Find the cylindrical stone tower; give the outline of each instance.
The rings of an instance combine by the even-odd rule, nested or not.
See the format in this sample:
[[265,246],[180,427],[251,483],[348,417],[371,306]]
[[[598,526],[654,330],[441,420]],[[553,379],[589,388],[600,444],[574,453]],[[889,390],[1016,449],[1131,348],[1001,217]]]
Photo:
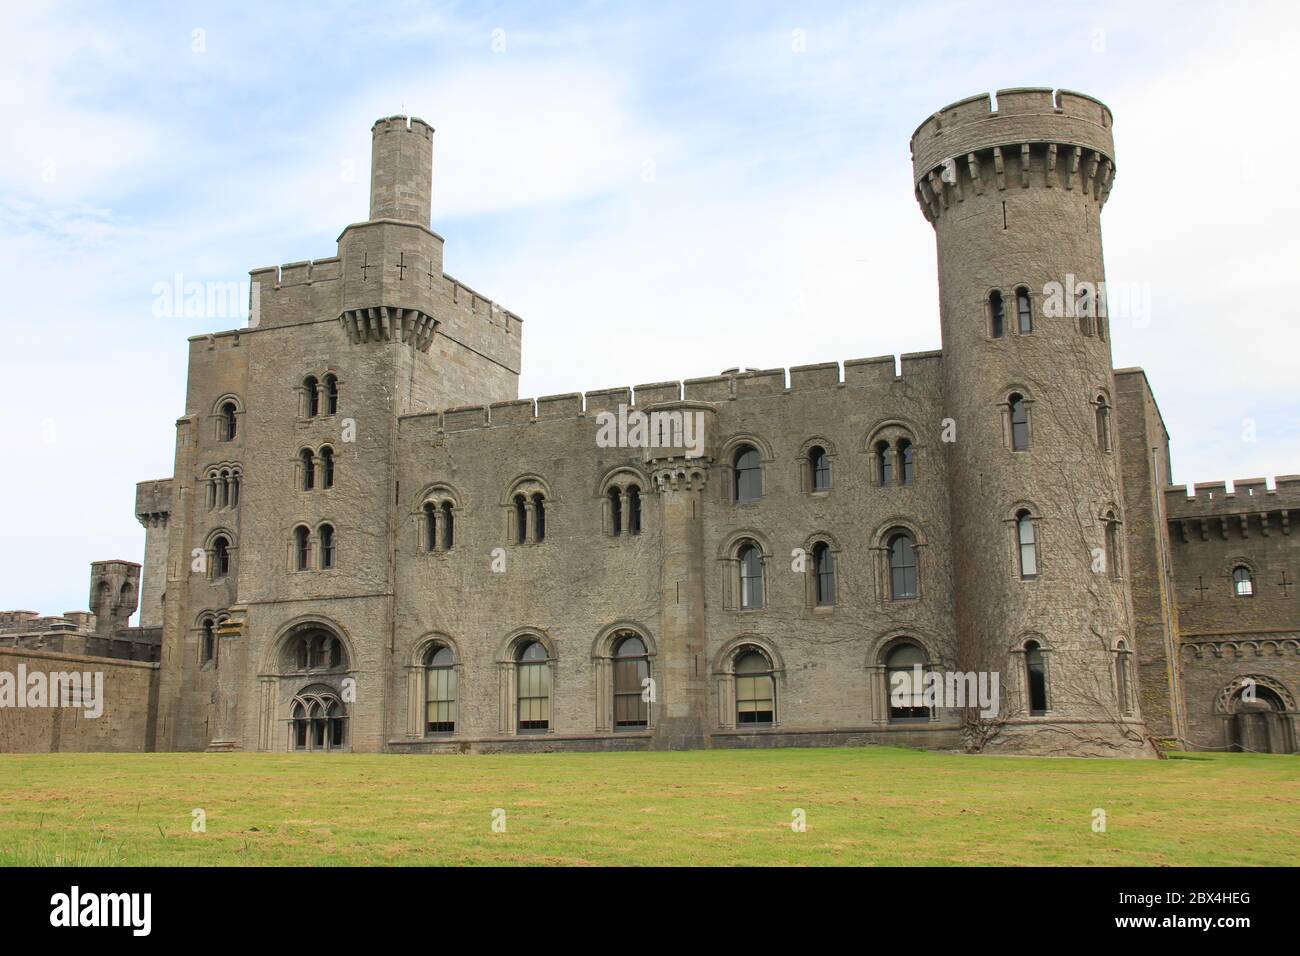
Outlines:
[[428,228],[430,224],[431,205],[433,128],[419,118],[402,116],[395,116],[376,121],[372,129],[372,152],[370,220],[390,219],[415,223]]
[[1047,89],[1017,89],[965,99],[936,113],[919,127],[911,141],[917,199],[936,231],[943,349],[942,365],[951,502],[958,640],[963,668],[1000,674],[1000,716],[972,728],[989,750],[1135,756],[1152,752],[1137,707],[1134,645],[1123,549],[1120,470],[1110,433],[1114,392],[1108,330],[1101,289],[1104,276],[1099,218],[1115,173],[1110,110],[1082,94]]

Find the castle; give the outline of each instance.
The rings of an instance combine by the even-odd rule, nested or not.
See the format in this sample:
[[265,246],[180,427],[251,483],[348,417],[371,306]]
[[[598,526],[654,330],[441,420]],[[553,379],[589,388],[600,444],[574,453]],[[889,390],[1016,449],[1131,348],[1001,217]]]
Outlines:
[[[392,116],[374,124],[369,218],[342,229],[336,256],[253,270],[250,327],[191,338],[187,402],[177,426],[174,477],[140,483],[135,511],[147,529],[143,571],[122,561],[97,610],[121,634],[139,592],[141,632],[161,636],[148,692],[154,702],[121,749],[442,752],[897,743],[1015,753],[1146,756],[1160,746],[1294,752],[1300,664],[1300,554],[1289,524],[1300,503],[1300,478],[1172,486],[1167,433],[1143,371],[1112,368],[1099,217],[1116,177],[1110,109],[1091,97],[1062,90],[1016,89],[962,100],[925,119],[911,139],[916,197],[937,238],[942,350],[812,365],[519,400],[522,320],[443,272],[443,238],[430,229],[433,130],[421,120]],[[997,674],[1000,697],[988,715],[925,696],[921,674]],[[646,412],[657,424],[631,439]]]

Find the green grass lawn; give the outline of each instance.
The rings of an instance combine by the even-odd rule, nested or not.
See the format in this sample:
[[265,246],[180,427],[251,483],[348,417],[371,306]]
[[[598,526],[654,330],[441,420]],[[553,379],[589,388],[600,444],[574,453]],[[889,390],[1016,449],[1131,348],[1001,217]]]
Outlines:
[[[1263,755],[1190,755],[1164,761],[976,757],[888,748],[860,748],[562,755],[462,756],[203,754],[73,754],[0,756],[0,865],[422,864],[905,864],[1236,865],[1300,863],[1300,758]],[[1106,833],[1093,832],[1093,808],[1106,811]],[[506,810],[506,832],[492,832],[492,812]],[[206,813],[206,832],[192,832],[192,810]],[[792,810],[806,812],[806,831],[792,831]]]

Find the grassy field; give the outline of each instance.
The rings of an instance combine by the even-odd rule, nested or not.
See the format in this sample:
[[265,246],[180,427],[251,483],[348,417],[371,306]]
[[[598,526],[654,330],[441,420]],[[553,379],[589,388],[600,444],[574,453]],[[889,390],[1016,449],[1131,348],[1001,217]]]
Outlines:
[[[376,755],[157,754],[139,755],[0,755],[0,865],[447,864],[907,864],[1236,865],[1300,863],[1300,758],[1262,755],[1193,755],[1158,761],[975,757],[885,748],[447,757]],[[1093,832],[1093,809],[1106,811],[1106,832]],[[492,813],[505,809],[506,832],[492,832]],[[207,832],[192,831],[193,810],[204,810]],[[791,829],[795,808],[806,812],[806,831]]]

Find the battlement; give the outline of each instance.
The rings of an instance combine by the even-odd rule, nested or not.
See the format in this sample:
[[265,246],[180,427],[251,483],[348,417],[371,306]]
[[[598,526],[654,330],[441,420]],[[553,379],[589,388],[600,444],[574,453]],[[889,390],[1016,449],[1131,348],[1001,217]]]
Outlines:
[[376,120],[372,127],[372,136],[381,133],[412,132],[431,140],[435,129],[425,121],[417,117],[404,115],[395,115]]
[[449,432],[484,427],[516,425],[540,421],[598,415],[602,412],[616,412],[620,405],[643,410],[657,405],[682,401],[721,402],[772,396],[784,396],[820,389],[888,387],[902,382],[938,389],[941,354],[938,350],[844,361],[842,378],[839,363],[833,362],[766,370],[730,371],[716,376],[545,396],[481,405],[450,408],[443,411],[402,416],[406,419],[437,419],[436,429]]
[[1275,478],[1275,489],[1268,489],[1266,478],[1234,479],[1232,491],[1227,491],[1227,481],[1197,482],[1192,487],[1192,494],[1188,494],[1188,485],[1172,485],[1165,488],[1166,513],[1170,519],[1189,518],[1270,511],[1300,509],[1300,475],[1285,475]]
[[138,482],[136,488],[135,514],[138,520],[147,527],[151,524],[165,522],[171,513],[172,503],[172,478]]
[[963,201],[968,191],[1005,190],[1008,186],[1059,185],[1067,190],[1078,187],[1104,204],[1114,176],[1113,118],[1109,108],[1095,98],[1073,91],[1044,88],[1001,89],[995,99],[986,93],[953,103],[927,118],[911,137],[914,178],[923,210],[932,221],[953,201]]

